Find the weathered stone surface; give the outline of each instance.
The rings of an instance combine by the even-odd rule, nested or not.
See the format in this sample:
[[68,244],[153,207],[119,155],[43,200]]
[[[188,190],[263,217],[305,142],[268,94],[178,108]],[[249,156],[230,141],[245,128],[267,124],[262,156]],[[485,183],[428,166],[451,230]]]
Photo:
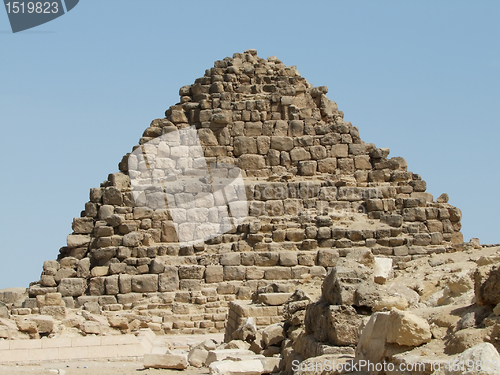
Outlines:
[[57,289],[58,291],[63,297],[70,296],[74,297],[78,296],[83,295],[87,287],[86,279],[76,278],[62,278]]
[[325,300],[331,304],[338,305],[353,305],[355,300],[355,293],[357,288],[361,283],[361,282],[369,279],[372,274],[372,270],[361,264],[360,264],[351,260],[342,260],[342,262],[338,262],[336,266],[332,268],[322,284],[322,295]]
[[292,293],[261,293],[263,294],[259,294],[259,301],[267,305],[276,306],[283,305],[292,295]]
[[146,293],[147,292],[154,292],[158,291],[158,275],[154,274],[149,275],[136,275],[132,277],[132,292]]
[[417,346],[430,341],[431,339],[431,334],[429,324],[423,319],[407,311],[400,311],[396,309],[391,309],[387,334],[387,342],[408,346]]
[[68,248],[75,248],[88,245],[90,242],[90,236],[88,235],[78,234],[74,234],[72,235],[68,235],[67,238],[67,244]]
[[375,261],[373,273],[374,281],[379,284],[385,284],[392,275],[392,267],[393,261],[389,258],[385,258],[375,257]]
[[189,365],[196,367],[203,367],[208,356],[208,352],[207,350],[203,348],[198,348],[196,347],[191,350],[190,351],[187,358]]
[[227,361],[215,362],[211,363],[209,369],[211,375],[260,375],[264,373],[264,368],[261,361],[258,359],[253,360]]
[[307,307],[305,318],[306,333],[314,335],[317,342],[327,342],[332,345],[339,346],[354,345],[358,344],[359,328],[361,324],[361,317],[358,316],[354,308],[350,306],[329,305],[323,301],[319,301],[311,304]]
[[274,345],[278,344],[285,339],[285,333],[283,325],[284,324],[278,323],[270,325],[264,329],[262,333],[262,337],[263,341],[266,346]]
[[474,286],[476,298],[476,302],[480,305],[497,305],[500,301],[500,266],[481,266],[483,267],[478,267],[474,275]]
[[145,354],[143,361],[144,368],[172,369],[176,369],[181,370],[186,369],[188,365],[187,359],[185,355],[173,354]]
[[215,362],[220,362],[225,360],[229,358],[238,359],[236,358],[254,357],[255,353],[249,350],[239,349],[217,349],[215,350],[210,350],[206,361],[206,365],[209,365]]
[[[480,343],[451,358],[449,363],[458,364],[449,368],[444,368],[444,375],[480,375],[490,373],[495,373],[499,363],[500,363],[500,355],[493,345],[489,343]],[[464,373],[463,369],[467,370]]]
[[179,280],[178,271],[177,267],[173,266],[165,266],[163,272],[164,273],[159,274],[158,285],[158,292],[171,292],[175,291],[179,289]]

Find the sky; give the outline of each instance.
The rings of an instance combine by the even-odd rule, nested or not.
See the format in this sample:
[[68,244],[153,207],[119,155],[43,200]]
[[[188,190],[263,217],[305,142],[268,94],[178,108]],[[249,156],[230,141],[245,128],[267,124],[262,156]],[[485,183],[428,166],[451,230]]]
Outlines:
[[391,156],[403,156],[407,161],[409,170],[422,176],[434,198],[445,192],[451,197],[449,203],[462,209],[464,240],[476,237],[484,244],[499,244],[500,202],[497,195],[500,182],[497,147],[499,137],[500,69],[500,1],[361,1],[249,1],[82,0],[67,14],[41,26],[15,34],[11,31],[6,12],[0,9],[0,182],[0,288],[28,286],[30,282],[39,280],[44,260],[55,259],[71,231],[72,218],[79,216],[89,198],[89,188],[96,187],[117,169],[122,156],[130,152],[152,120],[163,117],[166,109],[179,101],[179,87],[192,83],[218,60],[253,47],[260,57],[276,56],[287,65],[296,65],[299,72],[314,86],[328,85],[328,95],[345,114],[344,119],[359,127],[362,141],[391,149]]

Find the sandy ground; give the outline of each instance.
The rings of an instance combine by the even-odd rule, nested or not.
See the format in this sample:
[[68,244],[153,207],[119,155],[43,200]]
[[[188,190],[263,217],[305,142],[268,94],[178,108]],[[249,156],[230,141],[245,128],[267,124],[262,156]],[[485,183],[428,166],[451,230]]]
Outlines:
[[114,362],[100,361],[79,361],[77,362],[55,362],[35,364],[4,365],[0,365],[0,374],[5,375],[54,375],[58,374],[63,375],[161,375],[174,374],[191,375],[210,374],[207,368],[199,369],[192,367],[182,371],[177,370],[157,369],[144,369],[141,361],[118,361]]

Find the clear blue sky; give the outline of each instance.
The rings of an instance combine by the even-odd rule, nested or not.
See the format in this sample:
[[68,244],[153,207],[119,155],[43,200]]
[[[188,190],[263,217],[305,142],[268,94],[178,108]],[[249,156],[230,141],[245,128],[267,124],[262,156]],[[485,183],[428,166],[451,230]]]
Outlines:
[[44,260],[55,259],[71,229],[72,217],[78,217],[88,199],[89,188],[98,186],[111,173],[117,171],[117,163],[136,143],[151,120],[162,117],[169,106],[178,102],[178,89],[200,77],[215,61],[250,48],[256,48],[260,57],[275,55],[288,65],[296,65],[300,73],[314,86],[327,85],[329,98],[336,101],[346,120],[358,126],[363,140],[391,150],[391,156],[404,156],[412,172],[421,174],[435,198],[445,191],[450,195],[450,203],[462,209],[464,238],[479,237],[482,243],[499,243],[500,205],[498,194],[500,182],[498,162],[500,83],[500,3],[495,1],[250,1],[82,0],[71,12],[51,22],[25,32],[12,35],[5,10],[0,9],[0,167],[2,204],[0,210],[0,287],[26,286],[39,278]]

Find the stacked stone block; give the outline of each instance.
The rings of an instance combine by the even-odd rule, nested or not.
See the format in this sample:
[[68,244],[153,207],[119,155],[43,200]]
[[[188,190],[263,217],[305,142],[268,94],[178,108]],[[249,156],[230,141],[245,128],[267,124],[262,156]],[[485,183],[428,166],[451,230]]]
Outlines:
[[[443,196],[434,201],[420,176],[408,171],[406,161],[399,157],[389,158],[389,149],[376,147],[361,140],[357,127],[343,120],[343,113],[326,97],[327,87],[313,87],[292,67],[288,67],[275,57],[261,60],[253,49],[218,62],[193,84],[180,88],[180,102],[167,110],[163,119],[154,120],[144,133],[135,149],[160,136],[190,126],[196,126],[207,164],[216,163],[234,164],[240,168],[244,177],[249,213],[248,219],[220,236],[187,247],[178,244],[176,228],[168,209],[153,209],[137,205],[132,194],[128,163],[135,161],[127,154],[119,164],[120,172],[111,174],[100,187],[91,189],[90,198],[80,216],[73,221],[72,231],[57,260],[45,262],[40,282],[30,287],[30,297],[56,292],[80,305],[86,298],[94,298],[105,309],[131,309],[146,298],[156,297],[163,308],[149,308],[162,317],[161,326],[162,331],[189,329],[223,329],[223,317],[231,300],[249,298],[253,291],[270,282],[298,282],[308,275],[323,277],[338,259],[359,248],[370,249],[375,255],[394,257],[396,263],[437,252],[452,251],[462,242],[460,210],[448,204]],[[169,149],[163,149],[163,156],[181,163],[182,155],[171,155]]]

